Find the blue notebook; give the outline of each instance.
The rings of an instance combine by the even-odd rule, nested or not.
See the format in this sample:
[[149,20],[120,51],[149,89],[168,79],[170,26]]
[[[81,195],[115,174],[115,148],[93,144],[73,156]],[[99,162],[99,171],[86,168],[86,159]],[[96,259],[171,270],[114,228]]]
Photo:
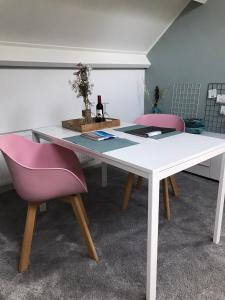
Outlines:
[[111,139],[116,137],[115,135],[107,133],[108,132],[97,130],[99,131],[94,131],[81,134],[81,136],[95,141],[101,141]]

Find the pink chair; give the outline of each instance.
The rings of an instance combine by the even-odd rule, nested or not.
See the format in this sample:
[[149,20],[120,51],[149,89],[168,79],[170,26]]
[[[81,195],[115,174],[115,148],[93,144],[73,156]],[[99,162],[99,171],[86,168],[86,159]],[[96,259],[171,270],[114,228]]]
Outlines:
[[50,199],[59,198],[65,198],[64,200],[72,205],[73,210],[81,229],[82,234],[87,246],[90,257],[98,261],[98,257],[88,227],[88,221],[85,209],[79,193],[87,192],[87,188],[83,172],[78,159],[72,151],[53,144],[39,144],[28,140],[21,136],[11,134],[0,136],[0,150],[3,154],[11,174],[14,186],[21,198],[28,202],[27,214],[24,234],[19,264],[19,272],[23,272],[27,270],[29,263],[29,259],[37,208],[42,203]]
[[[167,114],[147,114],[141,116],[134,121],[135,124],[141,125],[161,127],[168,128],[173,128],[179,131],[185,131],[185,126],[184,121],[179,117],[175,115]],[[171,216],[169,199],[168,184],[168,178],[162,180],[164,205],[165,217],[169,220]],[[123,209],[127,209],[133,184],[134,174],[129,173],[126,186],[124,191],[123,204]],[[179,194],[176,182],[174,176],[170,176],[169,179],[171,186],[176,197],[180,195]],[[135,187],[140,188],[142,178],[139,176]]]

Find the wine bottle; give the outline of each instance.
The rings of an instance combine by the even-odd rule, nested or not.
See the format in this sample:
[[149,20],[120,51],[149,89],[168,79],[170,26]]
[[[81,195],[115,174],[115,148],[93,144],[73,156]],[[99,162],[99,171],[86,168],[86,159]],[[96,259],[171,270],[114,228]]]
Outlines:
[[98,102],[96,106],[96,122],[100,122],[104,121],[104,117],[103,106],[101,101],[101,97],[99,94],[97,97]]

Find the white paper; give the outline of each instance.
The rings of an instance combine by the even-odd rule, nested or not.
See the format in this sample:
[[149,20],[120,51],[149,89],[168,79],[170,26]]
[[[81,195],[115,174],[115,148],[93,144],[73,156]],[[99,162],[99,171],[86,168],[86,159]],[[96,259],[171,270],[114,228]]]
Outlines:
[[225,115],[225,106],[221,106],[220,114]]
[[211,89],[209,90],[208,91],[208,98],[210,99],[218,97],[217,96],[217,89]]
[[221,94],[223,95],[217,95],[217,99],[216,102],[219,103],[225,104],[225,94]]

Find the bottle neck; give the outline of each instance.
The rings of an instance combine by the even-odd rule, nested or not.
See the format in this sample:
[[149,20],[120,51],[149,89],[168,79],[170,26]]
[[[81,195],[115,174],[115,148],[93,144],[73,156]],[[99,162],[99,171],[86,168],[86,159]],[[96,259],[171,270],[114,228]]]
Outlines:
[[98,99],[98,104],[101,104],[101,96],[98,96],[97,101]]

